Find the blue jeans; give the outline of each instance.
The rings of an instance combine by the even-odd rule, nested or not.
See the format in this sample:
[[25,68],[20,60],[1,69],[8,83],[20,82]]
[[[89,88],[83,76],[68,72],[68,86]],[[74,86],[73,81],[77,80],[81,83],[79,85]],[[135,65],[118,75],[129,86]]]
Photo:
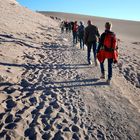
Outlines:
[[96,60],[96,53],[97,43],[95,42],[88,42],[87,45],[87,59],[89,63],[91,59],[91,48],[93,50],[94,60],[95,62]]
[[77,43],[77,32],[73,32],[73,44]]
[[[112,76],[112,69],[113,59],[111,58],[112,59],[108,59],[108,79],[111,80]],[[101,73],[104,74],[105,74],[104,63],[103,61],[101,64],[100,62]]]
[[83,38],[79,38],[80,42],[80,49],[82,49],[83,48],[84,50],[84,39]]

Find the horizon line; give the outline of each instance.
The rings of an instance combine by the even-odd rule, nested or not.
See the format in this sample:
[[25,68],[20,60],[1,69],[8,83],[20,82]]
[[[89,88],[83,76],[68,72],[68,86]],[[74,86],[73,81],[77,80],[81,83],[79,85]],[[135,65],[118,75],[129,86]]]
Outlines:
[[110,19],[114,20],[118,20],[129,21],[136,22],[140,22],[140,20],[127,19],[117,18],[108,17],[98,16],[88,14],[90,15],[87,14],[75,13],[66,12],[58,11],[46,11],[42,10],[44,11],[36,10],[34,11],[39,12],[48,12],[57,13],[70,14],[79,15],[84,16],[88,16],[100,18]]

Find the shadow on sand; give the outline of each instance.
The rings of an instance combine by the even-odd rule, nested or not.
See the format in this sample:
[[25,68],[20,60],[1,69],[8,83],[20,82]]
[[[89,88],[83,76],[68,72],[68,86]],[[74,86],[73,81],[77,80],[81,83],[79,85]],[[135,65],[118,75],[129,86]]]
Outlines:
[[56,86],[50,88],[67,88],[78,87],[82,87],[97,86],[107,86],[108,85],[107,82],[99,81],[99,79],[97,78],[93,78],[95,79],[90,79],[76,80],[66,81],[54,82],[53,81],[54,85],[56,84],[60,84],[60,86]]
[[0,65],[4,66],[15,67],[20,67],[24,68],[28,70],[33,69],[33,70],[38,69],[45,69],[43,70],[47,69],[51,69],[49,70],[53,69],[57,69],[56,70],[60,69],[64,70],[69,69],[82,69],[89,68],[93,67],[87,64],[48,64],[50,63],[42,64],[38,63],[40,64],[29,64],[31,63],[25,64],[18,64],[10,63],[0,62]]

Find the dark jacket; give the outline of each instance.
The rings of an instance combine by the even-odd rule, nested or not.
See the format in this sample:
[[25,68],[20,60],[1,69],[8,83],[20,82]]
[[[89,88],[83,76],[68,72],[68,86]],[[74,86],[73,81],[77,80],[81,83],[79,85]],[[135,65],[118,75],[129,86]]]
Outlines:
[[84,38],[84,29],[85,31],[84,25],[80,25],[78,28],[78,34],[79,38]]
[[97,27],[93,25],[90,25],[86,27],[85,30],[84,38],[85,44],[89,43],[90,42],[97,42],[100,35]]

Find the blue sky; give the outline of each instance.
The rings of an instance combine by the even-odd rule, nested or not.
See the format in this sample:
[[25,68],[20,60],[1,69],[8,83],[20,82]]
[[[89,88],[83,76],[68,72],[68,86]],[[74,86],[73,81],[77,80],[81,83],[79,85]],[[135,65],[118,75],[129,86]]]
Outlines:
[[140,21],[140,0],[17,0],[20,4],[32,10],[37,11],[35,10],[42,11],[54,11],[71,13],[75,13],[89,15],[104,17],[114,18],[121,19],[133,20]]

